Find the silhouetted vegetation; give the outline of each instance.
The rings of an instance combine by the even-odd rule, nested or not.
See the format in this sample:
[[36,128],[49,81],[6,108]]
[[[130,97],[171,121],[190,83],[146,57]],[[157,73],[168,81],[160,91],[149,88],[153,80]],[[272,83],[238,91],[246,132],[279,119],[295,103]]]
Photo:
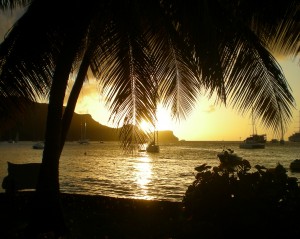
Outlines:
[[186,192],[183,201],[185,209],[186,217],[189,218],[190,228],[189,233],[196,235],[200,227],[204,233],[218,237],[240,232],[255,235],[260,231],[259,235],[269,236],[294,236],[299,235],[299,231],[296,218],[299,218],[300,208],[300,190],[296,178],[290,177],[286,174],[287,170],[283,166],[279,164],[274,168],[268,169],[263,166],[257,165],[252,169],[250,163],[234,154],[232,150],[224,150],[222,154],[219,154],[220,164],[218,167],[211,167],[205,164],[194,168],[197,170],[196,179]]

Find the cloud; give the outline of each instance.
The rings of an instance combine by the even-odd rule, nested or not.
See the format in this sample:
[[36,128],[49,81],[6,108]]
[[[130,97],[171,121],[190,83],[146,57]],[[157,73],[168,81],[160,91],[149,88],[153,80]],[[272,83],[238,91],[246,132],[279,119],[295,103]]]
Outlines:
[[[109,118],[109,112],[107,108],[105,107],[103,98],[102,97],[99,90],[98,83],[95,79],[91,78],[89,78],[89,80],[85,82],[78,98],[75,110],[76,113],[83,114],[90,114],[94,120],[95,120],[104,125],[112,126],[108,120]],[[65,106],[68,98],[74,82],[72,79],[69,82],[64,103]]]
[[209,105],[208,109],[204,110],[204,112],[210,113],[215,112],[216,109],[214,105]]

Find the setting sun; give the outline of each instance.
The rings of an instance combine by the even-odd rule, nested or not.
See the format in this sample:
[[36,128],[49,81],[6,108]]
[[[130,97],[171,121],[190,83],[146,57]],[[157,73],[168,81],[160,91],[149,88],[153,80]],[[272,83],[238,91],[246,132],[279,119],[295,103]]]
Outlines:
[[170,112],[165,109],[160,105],[159,104],[157,111],[157,130],[172,130],[174,125],[173,121],[172,121]]
[[[174,123],[173,122],[170,115],[170,112],[162,107],[163,106],[159,105],[157,111],[157,121],[155,124],[155,130],[173,130]],[[145,120],[143,120],[140,124],[141,129],[145,131],[146,132],[152,132],[154,129],[154,125],[151,123]]]
[[143,120],[140,124],[141,129],[145,132],[149,132],[153,131],[153,125],[145,120]]

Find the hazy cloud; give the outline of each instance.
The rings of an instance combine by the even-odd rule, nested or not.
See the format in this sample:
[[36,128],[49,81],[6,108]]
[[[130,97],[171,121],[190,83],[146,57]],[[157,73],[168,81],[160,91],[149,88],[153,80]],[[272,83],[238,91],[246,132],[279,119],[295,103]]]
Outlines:
[[216,109],[214,105],[209,105],[209,107],[205,110],[203,111],[209,113],[215,112]]

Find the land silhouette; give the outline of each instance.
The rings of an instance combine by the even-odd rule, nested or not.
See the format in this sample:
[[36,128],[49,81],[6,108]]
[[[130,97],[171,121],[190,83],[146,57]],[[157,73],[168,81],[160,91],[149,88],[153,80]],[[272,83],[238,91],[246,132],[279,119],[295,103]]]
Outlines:
[[[0,126],[0,140],[5,141],[13,140],[16,141],[43,141],[46,126],[47,110],[48,104],[44,103],[33,103],[30,107],[22,117],[13,121],[6,122]],[[115,141],[119,140],[119,129],[110,127],[100,124],[92,118],[90,114],[80,114],[74,113],[68,134],[67,135],[67,141],[78,141],[81,137],[81,130],[85,123],[87,124],[86,131],[86,137],[91,141]],[[178,141],[178,138],[169,129],[164,131],[159,131],[158,133],[159,143],[174,143]]]

